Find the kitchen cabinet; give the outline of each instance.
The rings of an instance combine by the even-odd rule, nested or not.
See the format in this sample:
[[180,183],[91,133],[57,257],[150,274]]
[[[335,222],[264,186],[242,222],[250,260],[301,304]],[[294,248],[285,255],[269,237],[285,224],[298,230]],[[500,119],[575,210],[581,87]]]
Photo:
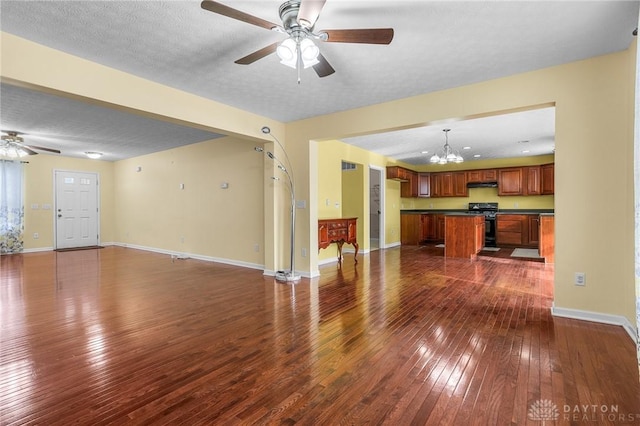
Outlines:
[[527,245],[537,247],[539,244],[539,214],[532,214],[527,216],[528,224],[528,234]]
[[416,173],[406,168],[395,166],[387,166],[386,171],[386,175],[387,179],[390,179],[400,181],[406,181],[409,179],[408,176],[411,173]]
[[540,166],[541,172],[541,195],[550,195],[554,194],[554,163]]
[[467,197],[468,195],[466,172],[462,171],[463,172],[445,172],[431,173],[431,198],[442,197]]
[[523,245],[523,239],[525,219],[525,215],[505,214],[501,214],[496,216],[496,242],[498,246],[505,245],[516,245],[520,246]]
[[537,214],[498,214],[496,217],[496,242],[498,246],[538,247],[539,239],[539,223]]
[[401,182],[401,198],[408,198],[468,197],[467,183],[498,182],[498,196],[505,196],[550,195],[554,194],[554,163],[543,165],[459,171],[453,172],[417,172],[398,166],[387,166],[387,178]]
[[423,241],[435,241],[437,238],[437,220],[435,214],[421,214],[421,237]]
[[526,184],[526,195],[541,195],[541,166],[529,166],[523,168]]
[[401,244],[406,245],[417,245],[424,241],[437,242],[443,242],[445,235],[445,214],[439,214],[431,213],[415,214],[407,213],[401,215]]
[[436,228],[435,241],[439,242],[443,242],[445,238],[445,215],[443,214],[436,214],[434,220],[435,218],[436,224]]
[[410,171],[406,174],[407,180],[401,182],[401,198],[414,198],[418,197],[418,173]]
[[540,215],[539,220],[539,255],[544,258],[546,263],[555,263],[554,258],[554,215]]
[[497,169],[480,169],[478,170],[470,170],[466,172],[467,183],[473,183],[496,182],[497,180]]
[[445,249],[444,253],[445,257],[462,258],[474,259],[479,251],[483,248],[484,242],[484,234],[485,220],[483,215],[476,215],[454,214],[445,216]]
[[467,181],[466,172],[453,172],[453,176],[454,196],[459,197],[467,197],[468,195]]
[[498,196],[507,196],[524,195],[524,175],[522,166],[515,168],[508,168],[498,169]]
[[418,173],[418,197],[431,197],[430,190],[430,173]]
[[421,214],[401,214],[401,245],[417,245],[419,244],[422,232],[421,229]]

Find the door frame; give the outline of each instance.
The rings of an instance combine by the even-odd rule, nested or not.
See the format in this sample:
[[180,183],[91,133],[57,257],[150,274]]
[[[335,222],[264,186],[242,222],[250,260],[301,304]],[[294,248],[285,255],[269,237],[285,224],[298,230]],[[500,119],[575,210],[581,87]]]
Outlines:
[[57,222],[58,200],[57,183],[58,173],[81,173],[94,175],[96,180],[96,197],[97,215],[96,219],[97,243],[99,246],[101,243],[101,213],[102,211],[100,203],[101,198],[100,191],[100,173],[97,171],[88,171],[64,169],[53,169],[53,209],[52,213],[53,229],[53,248],[55,251],[58,247]]
[[[371,173],[368,174],[369,179],[369,185],[367,189],[370,195],[372,186],[375,184],[379,184],[380,190],[380,204],[379,227],[379,249],[386,249],[385,235],[386,231],[385,224],[385,210],[386,188],[385,184],[386,180],[386,168],[369,164],[369,169],[379,171],[379,175],[380,177],[379,182],[371,182],[370,179]],[[369,215],[371,215],[370,202],[369,203]]]

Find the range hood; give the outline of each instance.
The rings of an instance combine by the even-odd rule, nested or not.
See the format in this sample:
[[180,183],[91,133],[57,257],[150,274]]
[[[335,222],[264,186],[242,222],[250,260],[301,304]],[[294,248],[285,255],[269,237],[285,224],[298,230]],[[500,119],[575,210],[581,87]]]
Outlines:
[[469,182],[471,183],[467,183],[467,188],[497,188],[498,186],[497,182]]

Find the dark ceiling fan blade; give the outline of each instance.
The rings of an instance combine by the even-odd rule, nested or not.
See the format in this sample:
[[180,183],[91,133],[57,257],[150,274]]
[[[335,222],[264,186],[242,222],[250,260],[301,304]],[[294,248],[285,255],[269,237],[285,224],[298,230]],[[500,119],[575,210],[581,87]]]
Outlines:
[[330,42],[355,43],[378,44],[388,44],[392,41],[394,34],[394,30],[391,28],[379,28],[377,29],[349,29],[327,30],[323,30],[319,32],[321,34],[326,33],[328,37],[325,41]]
[[236,64],[248,65],[266,56],[275,52],[279,43],[276,42],[252,53],[246,56],[235,61]]
[[298,13],[297,20],[299,24],[305,28],[311,28],[314,26],[323,7],[327,0],[301,0],[300,7]]
[[[54,149],[42,147],[31,145],[22,145],[20,146],[24,149],[35,149],[59,154],[62,152],[61,151]],[[30,152],[33,152],[34,154],[38,154],[32,151]]]
[[325,57],[321,54],[319,54],[317,60],[318,58],[319,63],[313,65],[313,67],[319,77],[325,77],[330,75],[335,72],[334,68],[329,64]]
[[31,148],[24,145],[20,145],[20,147],[23,151],[27,152],[28,155],[37,155],[38,153],[28,148]]
[[238,20],[270,30],[278,25],[265,20],[235,9],[211,0],[203,0],[201,4],[202,8],[209,11]]

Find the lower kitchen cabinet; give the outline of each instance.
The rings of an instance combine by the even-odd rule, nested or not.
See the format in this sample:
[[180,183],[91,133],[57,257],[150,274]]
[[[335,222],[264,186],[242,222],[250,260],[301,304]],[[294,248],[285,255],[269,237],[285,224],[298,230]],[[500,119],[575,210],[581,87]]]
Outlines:
[[537,214],[498,214],[496,220],[496,242],[498,246],[538,247],[539,241],[539,223]]
[[401,214],[401,244],[406,245],[417,245],[424,241],[437,242],[443,242],[445,233],[445,214],[424,213],[422,214],[417,213],[415,214]]
[[406,245],[418,245],[420,241],[421,233],[422,235],[421,228],[421,214],[401,214],[401,244]]

